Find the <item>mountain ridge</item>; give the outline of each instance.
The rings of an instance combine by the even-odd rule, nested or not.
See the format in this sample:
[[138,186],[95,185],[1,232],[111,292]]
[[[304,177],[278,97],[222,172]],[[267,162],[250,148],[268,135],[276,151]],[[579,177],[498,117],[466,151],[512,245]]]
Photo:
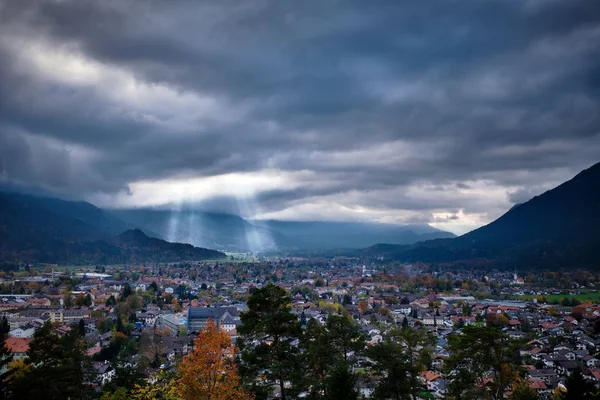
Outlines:
[[600,162],[578,173],[570,180],[511,209],[491,223],[453,239],[441,239],[428,241],[409,246],[398,246],[381,244],[360,250],[358,254],[371,257],[384,257],[409,262],[429,262],[442,263],[466,261],[476,259],[486,259],[507,265],[541,267],[566,267],[570,266],[593,267],[600,267],[600,234]]
[[[133,240],[126,241],[122,235],[128,232],[126,225],[103,210],[84,202],[77,202],[10,193],[0,193],[0,261],[5,262],[21,261],[26,262],[92,264],[102,264],[144,262],[165,262],[198,259],[226,258],[224,253],[212,250],[150,238],[142,230],[136,231],[137,242]],[[112,234],[121,229],[125,230],[118,236]],[[145,236],[148,240],[142,240],[140,234]]]

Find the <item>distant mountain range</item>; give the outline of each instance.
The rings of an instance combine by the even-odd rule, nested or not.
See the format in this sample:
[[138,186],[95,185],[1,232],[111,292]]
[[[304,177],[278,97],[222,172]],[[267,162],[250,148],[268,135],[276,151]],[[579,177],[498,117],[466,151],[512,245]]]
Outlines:
[[511,208],[507,213],[491,223],[457,238],[432,240],[409,246],[401,246],[389,244],[379,244],[358,252],[361,256],[372,257],[381,257],[409,262],[418,261],[436,263],[469,262],[487,260],[507,266],[549,268],[577,267],[600,268],[600,162],[580,173],[572,179],[551,190],[524,203]]
[[0,261],[5,262],[19,261],[86,265],[91,264],[110,264],[215,259],[226,258],[225,254],[217,251],[194,247],[188,244],[170,243],[163,240],[151,238],[139,230],[135,230],[115,216],[86,202],[77,202],[13,193],[0,193]]
[[136,209],[132,210],[113,210],[114,215],[131,225],[148,228],[157,233],[163,238],[172,241],[185,242],[200,246],[225,250],[263,252],[321,249],[357,249],[384,241],[396,244],[410,244],[429,239],[455,237],[452,233],[441,231],[426,225],[400,225],[351,222],[299,221],[259,220],[247,220],[235,215],[212,213],[190,210],[177,211],[152,209]]
[[379,257],[407,262],[500,264],[505,266],[558,268],[565,267],[600,267],[600,163],[580,173],[571,180],[529,201],[513,207],[496,221],[459,237],[426,225],[398,225],[351,222],[317,222],[262,220],[247,221],[239,216],[190,210],[173,211],[157,209],[103,210],[88,203],[24,194],[0,192],[0,261],[21,261],[82,264],[99,264],[213,259],[226,257],[224,253],[206,248],[232,251],[277,252],[289,254],[332,253],[374,258]]
[[[134,262],[144,259],[149,262],[160,260],[165,261],[185,259],[193,256],[199,259],[224,257],[224,253],[209,253],[209,248],[225,251],[264,252],[286,252],[302,250],[331,249],[358,249],[384,241],[396,244],[411,244],[426,239],[451,237],[455,235],[424,225],[400,225],[348,222],[248,221],[235,215],[186,210],[177,211],[156,209],[103,210],[87,202],[71,201],[20,193],[0,192],[0,261],[15,260],[80,264]],[[135,229],[139,243],[123,242],[122,232]],[[190,247],[182,247],[176,243],[188,243],[200,249],[192,251]],[[151,238],[161,239],[161,242],[148,240]],[[140,234],[147,235],[145,240]]]

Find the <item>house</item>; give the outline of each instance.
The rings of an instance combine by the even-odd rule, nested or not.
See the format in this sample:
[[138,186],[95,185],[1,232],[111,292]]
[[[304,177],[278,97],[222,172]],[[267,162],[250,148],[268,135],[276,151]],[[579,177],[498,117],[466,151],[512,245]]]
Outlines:
[[[26,357],[29,349],[29,345],[33,339],[28,338],[24,338],[8,337],[5,342],[7,347],[9,351],[12,355],[14,360],[19,360]],[[6,372],[6,365],[1,372],[2,373]]]
[[397,315],[408,315],[411,313],[412,309],[413,308],[409,305],[411,304],[402,304],[404,305],[400,305],[393,308],[392,312]]
[[137,316],[138,320],[140,320],[147,326],[153,326],[156,324],[157,318],[157,314],[153,312],[147,312],[145,313],[139,313]]
[[28,324],[21,327],[16,328],[8,332],[8,336],[10,337],[21,338],[33,338],[36,329],[33,325]]
[[111,381],[114,376],[115,376],[116,372],[111,363],[107,361],[100,361],[98,362],[93,362],[91,371],[93,382],[94,382],[100,385],[103,385]]

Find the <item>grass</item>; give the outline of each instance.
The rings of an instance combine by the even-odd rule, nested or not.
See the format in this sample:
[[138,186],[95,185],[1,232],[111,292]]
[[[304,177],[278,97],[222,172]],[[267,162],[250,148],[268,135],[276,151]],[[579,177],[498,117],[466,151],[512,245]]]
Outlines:
[[[554,295],[556,294],[542,295],[547,298],[547,303],[559,303],[562,298],[566,298],[571,299],[575,298],[583,303],[585,302],[600,303],[600,292],[595,292],[588,291],[575,295],[564,294]],[[517,297],[520,300],[530,301],[537,296],[534,295],[522,295]]]

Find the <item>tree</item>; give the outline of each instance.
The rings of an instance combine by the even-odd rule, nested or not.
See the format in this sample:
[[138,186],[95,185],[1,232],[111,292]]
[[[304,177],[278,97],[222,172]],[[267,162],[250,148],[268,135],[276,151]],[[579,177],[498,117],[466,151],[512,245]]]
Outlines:
[[358,308],[361,313],[366,313],[369,309],[367,301],[363,300],[360,300],[358,303]]
[[85,323],[83,319],[80,319],[80,320],[77,326],[78,333],[81,337],[85,337],[86,333]]
[[401,330],[393,329],[386,337],[384,341],[371,347],[368,352],[369,356],[374,361],[373,370],[379,381],[374,393],[374,397],[380,399],[417,399],[418,393],[426,388],[419,379],[419,375],[431,362],[432,347],[435,341],[434,337],[422,329],[407,329]]
[[561,394],[560,399],[563,400],[587,400],[600,399],[600,395],[593,384],[585,379],[580,368],[576,368],[570,376],[565,381],[566,392]]
[[402,321],[401,327],[403,328],[401,329],[408,329],[409,327],[409,323],[406,315],[404,315],[404,317]]
[[113,306],[117,304],[117,302],[114,296],[112,295],[106,300],[105,305],[109,306]]
[[28,372],[21,377],[13,380],[11,385],[14,398],[75,399],[88,398],[90,387],[86,384],[89,368],[89,360],[85,355],[86,345],[75,329],[61,338],[55,332],[51,324],[48,322],[34,333],[34,340],[30,343],[27,355]]
[[161,372],[152,376],[149,380],[154,383],[145,384],[145,385],[136,384],[131,394],[131,399],[138,400],[185,400],[177,395],[176,378],[167,372],[161,371]]
[[144,369],[147,366],[140,362],[132,365],[129,352],[125,349],[118,353],[113,363],[115,373],[112,379],[102,387],[102,392],[115,393],[114,397],[119,396],[123,391],[127,394],[131,393],[135,388],[137,386],[143,386],[145,383],[145,378]]
[[357,376],[352,371],[349,365],[344,362],[338,362],[333,367],[330,373],[325,380],[325,398],[328,400],[354,400],[358,399],[358,392],[355,387],[357,382]]
[[10,329],[10,325],[5,315],[0,320],[0,335],[3,334],[5,335],[9,333]]
[[464,327],[461,334],[454,334],[449,337],[448,348],[450,355],[446,360],[447,375],[449,376],[448,393],[456,398],[465,399],[475,399],[488,398],[493,400],[498,399],[503,399],[510,386],[514,383],[520,370],[515,360],[518,349],[517,342],[512,340],[498,328],[493,326],[482,326],[470,325]]
[[[290,312],[291,299],[283,288],[269,284],[263,288],[255,290],[248,300],[248,311],[241,314],[241,325],[238,330],[240,334],[240,348],[242,356],[242,363],[240,371],[245,387],[256,394],[260,398],[265,398],[273,385],[279,385],[281,399],[285,399],[287,390],[284,382],[289,381],[293,384],[297,383],[297,374],[299,370],[298,359],[298,348],[292,343],[298,339],[300,332],[300,327],[295,315]],[[260,375],[264,379],[257,379]]]
[[327,334],[327,339],[332,346],[334,351],[341,356],[344,361],[348,361],[350,353],[357,353],[363,350],[366,344],[366,337],[362,332],[359,326],[354,321],[349,318],[341,316],[330,316],[327,320],[326,324]]
[[66,308],[71,308],[73,305],[73,298],[70,292],[66,292],[63,296],[63,306]]
[[318,398],[325,389],[325,384],[324,380],[330,367],[335,359],[333,347],[329,340],[324,326],[312,317],[308,322],[300,341],[300,345],[302,350],[302,365],[304,366],[305,373],[303,377],[305,387],[309,394],[308,398]]
[[120,301],[125,301],[129,296],[133,294],[131,287],[128,283],[127,283],[123,286],[120,298]]
[[183,399],[228,400],[240,400],[253,398],[245,392],[240,385],[234,358],[236,350],[231,343],[231,339],[225,331],[218,329],[213,321],[209,320],[206,326],[199,334],[195,341],[194,349],[178,366],[177,392]]
[[[13,358],[12,354],[5,341],[7,336],[7,334],[3,332],[0,332],[0,371],[6,368],[6,372],[0,375],[0,399],[6,399],[6,378],[10,373],[12,369],[10,364]],[[8,324],[6,321],[6,325],[2,328],[5,329]],[[5,316],[3,319],[6,320]]]
[[513,391],[510,397],[510,400],[538,400],[539,397],[535,389],[529,386],[528,382],[521,382],[513,387]]

